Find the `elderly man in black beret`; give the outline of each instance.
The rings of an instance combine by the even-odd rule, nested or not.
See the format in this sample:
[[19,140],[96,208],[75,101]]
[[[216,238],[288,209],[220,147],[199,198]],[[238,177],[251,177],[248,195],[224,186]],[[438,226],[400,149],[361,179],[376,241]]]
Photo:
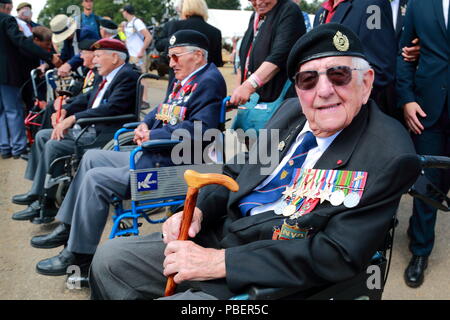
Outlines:
[[[40,261],[35,268],[37,272],[46,275],[65,275],[68,267],[72,265],[78,265],[83,273],[87,270],[98,245],[109,214],[109,207],[115,197],[122,199],[129,197],[130,183],[130,153],[101,150],[88,150],[84,156],[56,217],[62,223],[49,234],[32,237],[31,246],[38,248],[53,248],[65,245],[64,250],[56,256]],[[174,130],[188,131],[194,138],[194,121],[200,121],[204,130],[218,128],[222,101],[226,95],[226,83],[220,72],[214,64],[207,62],[208,39],[201,33],[191,30],[183,30],[175,33],[170,42],[169,55],[171,59],[170,66],[175,70],[175,80],[171,83],[172,91],[161,104],[148,114],[135,130],[135,142],[139,145],[148,140],[171,139]],[[144,152],[136,166],[143,168],[175,165],[171,160],[170,151],[164,152],[159,150],[155,152]],[[100,74],[104,71],[99,67]]]
[[100,21],[100,34],[102,38],[120,40],[119,36],[118,35],[118,25],[113,21],[109,19],[105,18],[101,18]]
[[221,186],[208,186],[201,189],[189,233],[190,241],[177,241],[182,213],[176,213],[163,224],[162,232],[136,238],[118,238],[107,242],[96,251],[91,269],[90,280],[93,298],[106,299],[153,299],[163,296],[167,276],[174,275],[174,281],[179,285],[173,299],[227,299],[253,285],[264,287],[296,287],[300,290],[313,290],[351,278],[366,269],[375,253],[382,244],[393,220],[401,195],[409,189],[420,171],[412,143],[405,129],[394,120],[383,114],[369,97],[374,79],[374,72],[367,62],[359,39],[351,30],[341,25],[332,23],[317,27],[299,39],[290,53],[287,63],[288,77],[294,81],[298,98],[287,99],[267,125],[268,129],[279,130],[279,141],[273,141],[278,147],[271,156],[282,160],[269,176],[261,174],[262,164],[228,164],[223,172],[235,179],[241,187],[236,194]]

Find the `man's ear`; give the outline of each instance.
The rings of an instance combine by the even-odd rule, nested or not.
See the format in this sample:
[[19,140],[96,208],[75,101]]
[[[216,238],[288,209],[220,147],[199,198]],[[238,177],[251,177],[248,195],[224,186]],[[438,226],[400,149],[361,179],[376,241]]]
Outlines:
[[366,104],[369,98],[372,91],[374,80],[375,75],[375,71],[372,69],[370,69],[366,71],[363,76],[362,86],[363,90],[363,103]]

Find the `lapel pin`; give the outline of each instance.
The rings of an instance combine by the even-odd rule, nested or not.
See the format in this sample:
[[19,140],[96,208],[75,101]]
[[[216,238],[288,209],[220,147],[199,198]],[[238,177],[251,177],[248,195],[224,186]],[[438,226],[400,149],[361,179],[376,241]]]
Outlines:
[[337,163],[337,165],[339,165],[343,164],[343,161],[342,160],[338,160]]
[[285,146],[285,142],[283,141],[281,141],[278,146],[278,150],[280,151],[284,151],[283,150]]

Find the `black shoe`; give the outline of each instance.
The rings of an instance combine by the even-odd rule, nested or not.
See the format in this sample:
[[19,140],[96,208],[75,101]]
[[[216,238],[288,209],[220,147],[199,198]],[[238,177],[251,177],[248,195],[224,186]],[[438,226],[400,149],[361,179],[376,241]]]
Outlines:
[[28,153],[24,153],[20,155],[20,158],[26,161],[30,160],[29,159],[29,154]]
[[404,276],[406,284],[410,287],[415,288],[421,286],[424,280],[424,272],[427,267],[428,257],[424,256],[419,256],[413,255],[410,261],[408,266],[405,271]]
[[1,157],[3,159],[8,159],[12,157],[12,154],[10,153],[4,153],[6,154],[2,154]]
[[35,236],[31,239],[30,243],[32,247],[46,249],[55,248],[66,244],[69,238],[70,232],[70,225],[62,223],[57,227],[50,233],[46,235]]
[[66,247],[60,254],[54,257],[42,260],[36,264],[36,271],[41,274],[45,275],[54,276],[61,276],[66,274],[68,267],[73,266],[77,266],[82,271],[88,270],[89,267],[92,261],[93,255],[79,254],[70,252]]
[[39,199],[39,197],[40,196],[31,194],[28,192],[24,194],[19,194],[12,197],[12,201],[14,204],[23,205],[29,205],[33,203],[35,201]]
[[27,209],[14,213],[12,217],[13,220],[23,221],[30,220],[36,217],[39,217],[41,206],[39,202],[40,201],[36,201],[31,204],[31,205],[27,207]]

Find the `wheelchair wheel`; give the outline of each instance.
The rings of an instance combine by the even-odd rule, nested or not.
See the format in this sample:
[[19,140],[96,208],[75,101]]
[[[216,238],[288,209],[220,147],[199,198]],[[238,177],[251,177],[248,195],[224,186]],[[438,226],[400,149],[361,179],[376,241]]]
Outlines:
[[[119,146],[124,146],[128,147],[120,150],[123,151],[130,151],[133,147],[134,149],[135,145],[133,141],[134,136],[134,132],[125,132],[119,136]],[[113,151],[114,149],[114,139],[112,139],[101,149],[106,150]]]

